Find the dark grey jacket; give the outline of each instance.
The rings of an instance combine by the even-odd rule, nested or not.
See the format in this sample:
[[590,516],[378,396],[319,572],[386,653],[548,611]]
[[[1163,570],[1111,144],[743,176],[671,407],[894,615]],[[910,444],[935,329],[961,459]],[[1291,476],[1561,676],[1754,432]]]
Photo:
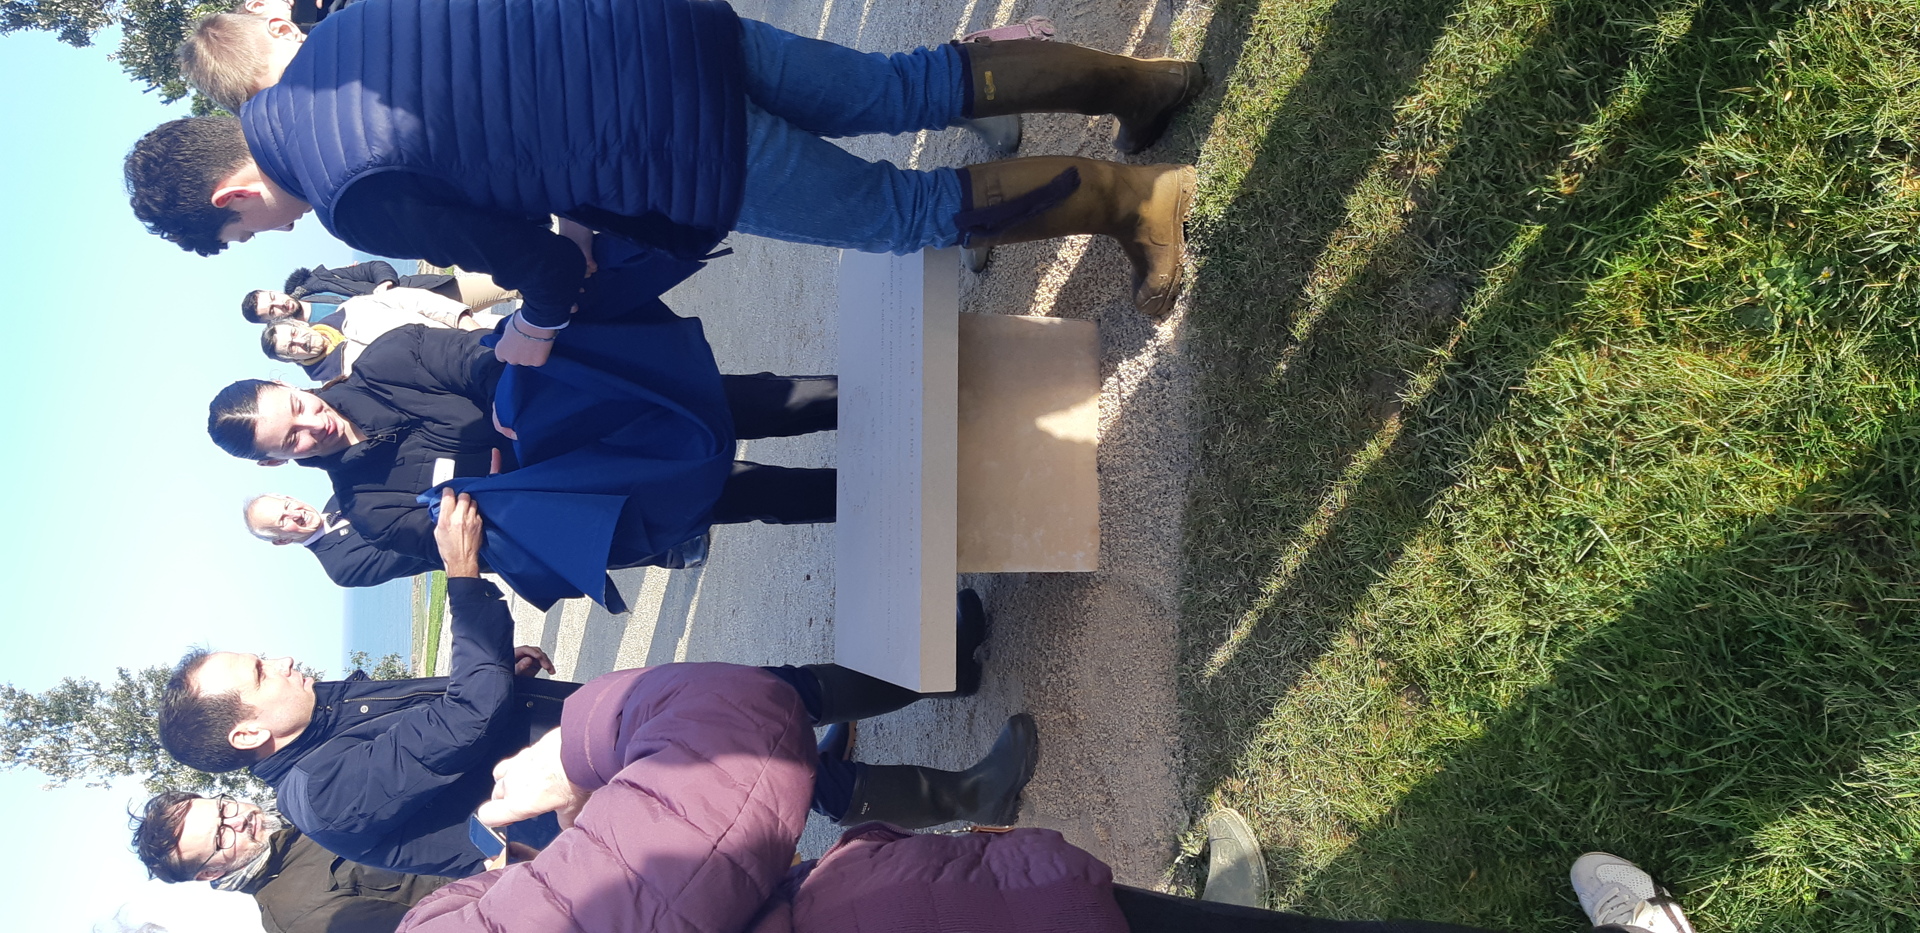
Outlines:
[[269,933],[392,933],[412,905],[450,880],[440,877],[404,873],[358,864],[330,852],[291,827],[274,834],[270,843],[271,853],[263,873],[239,890],[254,897],[261,911],[262,926]]

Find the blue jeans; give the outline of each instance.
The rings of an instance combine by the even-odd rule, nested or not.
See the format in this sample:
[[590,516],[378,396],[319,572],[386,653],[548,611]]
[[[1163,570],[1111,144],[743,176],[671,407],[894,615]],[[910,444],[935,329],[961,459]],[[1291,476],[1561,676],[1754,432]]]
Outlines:
[[896,54],[863,53],[832,43],[798,36],[750,19],[743,19],[743,48],[747,82],[748,151],[744,192],[736,230],[791,242],[900,254],[956,244],[960,238],[953,216],[962,209],[960,180],[954,169],[908,170],[859,158],[821,138],[946,128],[963,119],[968,76],[963,57],[956,46],[944,45]]

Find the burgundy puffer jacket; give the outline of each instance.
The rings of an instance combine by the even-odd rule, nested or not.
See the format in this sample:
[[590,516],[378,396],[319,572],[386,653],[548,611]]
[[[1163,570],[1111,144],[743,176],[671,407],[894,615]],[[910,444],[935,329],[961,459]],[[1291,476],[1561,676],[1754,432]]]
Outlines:
[[854,827],[824,858],[788,870],[810,801],[814,762],[813,735],[798,697],[786,684],[759,668],[703,662],[609,673],[571,696],[564,712],[562,757],[570,780],[595,792],[574,826],[533,861],[449,884],[414,907],[398,933],[533,933],[643,931],[658,933],[844,933],[850,930],[913,930],[919,933],[1128,933],[1112,897],[1110,872],[1104,864],[1049,830],[915,836],[877,823]]

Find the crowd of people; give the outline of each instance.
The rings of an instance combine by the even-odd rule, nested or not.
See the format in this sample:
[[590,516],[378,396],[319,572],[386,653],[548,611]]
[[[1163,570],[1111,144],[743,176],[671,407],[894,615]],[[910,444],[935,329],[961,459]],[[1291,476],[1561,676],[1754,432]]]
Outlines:
[[[850,249],[902,253],[1093,234],[1114,238],[1131,262],[1134,306],[1151,317],[1168,315],[1183,283],[1183,221],[1196,190],[1194,167],[1044,155],[922,171],[856,158],[826,138],[944,128],[1039,111],[1114,116],[1120,153],[1147,152],[1207,81],[1198,62],[1125,57],[1062,43],[1030,24],[891,55],[863,53],[744,18],[713,0],[248,0],[197,22],[177,55],[188,82],[233,115],[174,119],[138,140],[124,163],[134,213],[152,232],[203,256],[312,215],[337,239],[364,251],[462,271],[403,276],[385,262],[305,269],[241,299],[268,358],[298,365],[314,384],[241,379],[210,402],[209,437],[233,457],[325,470],[334,493],[322,507],[276,493],[246,500],[245,527],[264,542],[306,547],[341,587],[444,570],[453,624],[448,677],[314,682],[292,658],[194,650],[174,670],[157,715],[161,744],[180,763],[215,774],[245,768],[275,791],[270,803],[165,792],[143,806],[133,846],[154,877],[252,894],[274,933],[662,929],[730,933],[876,928],[980,933],[1463,929],[1418,921],[1334,921],[1266,910],[1258,841],[1230,810],[1207,821],[1214,857],[1201,900],[1115,884],[1107,865],[1053,831],[1015,826],[1041,747],[1034,719],[1015,714],[975,765],[960,771],[858,760],[853,725],[926,697],[840,665],[667,664],[566,683],[538,646],[518,646],[498,578],[537,607],[578,596],[617,605],[608,569],[699,564],[713,523],[834,521],[834,472],[739,461],[737,440],[836,430],[839,386],[833,375],[721,374],[698,320],[676,315],[659,296],[706,265],[730,231]],[[1689,930],[1681,910],[1635,865],[1597,852],[1573,866],[1573,885],[1597,929]],[[957,697],[977,690],[989,624],[981,599],[963,589],[955,604]],[[810,810],[850,828],[824,857],[798,862],[796,844]],[[992,832],[914,833],[958,821]]]

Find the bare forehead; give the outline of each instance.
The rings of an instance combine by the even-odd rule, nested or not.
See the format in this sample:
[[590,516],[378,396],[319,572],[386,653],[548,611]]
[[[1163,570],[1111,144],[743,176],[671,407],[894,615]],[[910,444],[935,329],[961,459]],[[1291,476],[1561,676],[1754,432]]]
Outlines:
[[266,494],[257,497],[248,504],[248,518],[258,521],[277,517],[287,509],[295,504],[295,500],[285,496]]
[[255,668],[259,661],[258,655],[230,652],[213,652],[197,670],[194,677],[196,687],[203,693],[221,693],[252,682]]

